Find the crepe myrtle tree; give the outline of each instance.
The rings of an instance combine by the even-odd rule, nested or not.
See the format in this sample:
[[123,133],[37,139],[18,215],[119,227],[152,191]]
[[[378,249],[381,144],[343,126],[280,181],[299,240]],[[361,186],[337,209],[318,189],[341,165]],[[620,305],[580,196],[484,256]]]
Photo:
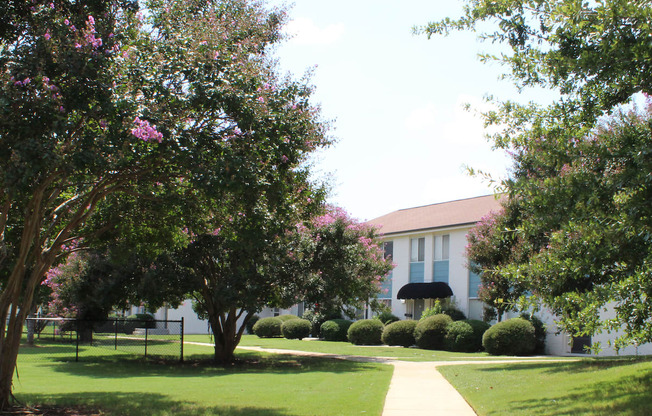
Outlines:
[[[121,215],[103,207],[127,196],[153,200],[167,192],[195,209],[196,218],[206,218],[206,198],[225,199],[254,194],[276,199],[279,180],[305,160],[306,154],[329,143],[317,109],[308,104],[312,88],[305,82],[279,77],[267,55],[272,45],[279,41],[284,11],[265,9],[261,4],[242,0],[175,1],[95,0],[33,0],[1,2],[0,7],[0,190],[0,355],[0,409],[10,405],[12,380],[23,324],[32,304],[34,293],[48,271],[70,253],[92,243],[99,233],[120,230]],[[99,220],[92,215],[103,212]]]
[[[518,241],[507,246],[492,274],[514,285],[522,284],[530,291],[532,300],[539,300],[557,314],[561,327],[574,335],[590,335],[604,331],[616,331],[615,348],[652,341],[650,294],[650,144],[650,103],[640,104],[652,90],[650,61],[652,57],[651,30],[652,5],[645,1],[610,0],[598,2],[567,0],[472,1],[467,2],[462,17],[434,22],[421,29],[429,35],[446,34],[454,30],[481,30],[479,37],[508,46],[508,52],[499,56],[484,55],[483,59],[500,61],[509,68],[507,75],[519,88],[542,87],[559,93],[558,99],[546,106],[497,101],[497,110],[484,114],[486,124],[499,128],[490,137],[496,147],[508,151],[514,161],[509,177],[502,181],[502,190],[519,215],[507,227],[512,236],[498,227],[505,220],[499,218],[488,233],[501,242]],[[615,310],[615,318],[606,318],[604,311]],[[520,255],[508,252],[518,248]]]

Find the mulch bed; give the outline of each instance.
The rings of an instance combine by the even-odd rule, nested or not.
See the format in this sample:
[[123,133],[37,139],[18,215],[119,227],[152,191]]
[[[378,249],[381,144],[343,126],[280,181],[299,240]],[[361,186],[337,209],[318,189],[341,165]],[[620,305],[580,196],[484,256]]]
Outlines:
[[96,410],[81,407],[49,406],[37,406],[33,407],[15,406],[11,408],[0,412],[0,415],[7,416],[100,416],[103,414]]

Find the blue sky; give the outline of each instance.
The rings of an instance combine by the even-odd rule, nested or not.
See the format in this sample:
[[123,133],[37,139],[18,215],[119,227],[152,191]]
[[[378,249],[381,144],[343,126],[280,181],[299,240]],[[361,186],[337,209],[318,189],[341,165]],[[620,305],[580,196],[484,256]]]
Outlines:
[[331,201],[347,210],[363,221],[399,209],[492,193],[485,181],[467,176],[464,166],[485,170],[497,177],[505,176],[510,161],[503,153],[492,151],[483,134],[482,120],[463,108],[467,102],[477,109],[488,108],[482,99],[487,94],[524,101],[532,99],[526,95],[520,96],[509,81],[500,81],[499,76],[506,69],[497,64],[482,64],[477,57],[478,52],[490,50],[491,45],[479,42],[474,33],[457,33],[445,38],[412,35],[412,27],[449,16],[456,17],[461,14],[462,3],[454,1],[405,0],[398,2],[383,0],[297,0],[290,9],[290,21],[285,30],[294,37],[277,49],[280,67],[298,77],[313,68],[312,81],[316,87],[315,102],[321,105],[324,117],[333,121],[332,135],[339,141],[316,157],[317,175],[328,178],[332,188]]

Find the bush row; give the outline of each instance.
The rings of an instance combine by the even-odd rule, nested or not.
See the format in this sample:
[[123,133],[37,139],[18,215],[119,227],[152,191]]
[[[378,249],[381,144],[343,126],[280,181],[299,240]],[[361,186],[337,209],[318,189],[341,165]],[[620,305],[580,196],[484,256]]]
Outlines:
[[[484,350],[493,355],[526,355],[543,352],[543,344],[545,336],[545,329],[542,322],[536,317],[510,319],[491,326],[484,322],[476,320],[453,320],[450,315],[441,313],[427,317],[419,321],[408,320],[402,321],[388,320],[388,324],[384,325],[381,319],[370,319],[353,322],[345,319],[335,319],[324,322],[320,328],[320,336],[327,341],[348,341],[356,345],[387,345],[409,347],[413,345],[423,349],[444,350],[459,352],[474,352]],[[283,315],[287,318],[261,318],[253,326],[253,332],[260,337],[284,337],[290,339],[301,339],[310,336],[312,326],[311,322],[291,315]]]

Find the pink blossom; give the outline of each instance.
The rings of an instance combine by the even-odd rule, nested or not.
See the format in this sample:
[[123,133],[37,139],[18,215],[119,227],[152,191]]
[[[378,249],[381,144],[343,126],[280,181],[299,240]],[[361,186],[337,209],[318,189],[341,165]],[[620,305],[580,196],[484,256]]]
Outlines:
[[265,98],[261,96],[262,97],[258,97],[257,99],[259,102],[263,103],[265,102]]
[[148,121],[142,120],[138,117],[133,120],[136,127],[131,130],[131,134],[140,139],[144,141],[155,140],[161,143],[162,141],[163,135],[150,125]]
[[285,164],[286,163],[290,160],[289,159],[286,155],[282,155],[281,158],[281,162]]
[[50,36],[49,30],[44,34],[44,38],[47,40],[50,40],[51,38],[51,34]]
[[71,22],[67,19],[65,19],[64,22],[65,25],[69,25],[70,23]]

